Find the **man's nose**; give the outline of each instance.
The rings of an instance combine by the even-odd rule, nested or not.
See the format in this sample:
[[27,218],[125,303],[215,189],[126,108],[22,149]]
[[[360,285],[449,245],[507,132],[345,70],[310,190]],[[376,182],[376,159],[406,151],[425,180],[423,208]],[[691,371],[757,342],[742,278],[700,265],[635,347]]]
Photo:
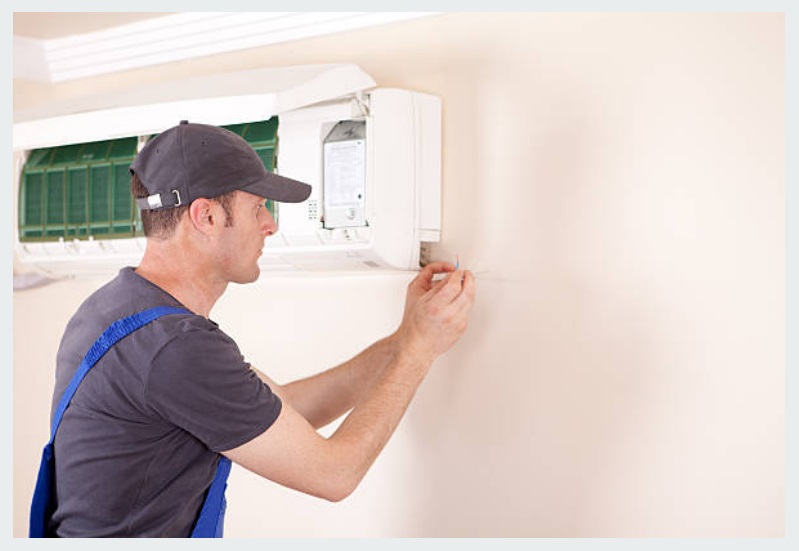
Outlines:
[[277,232],[278,228],[277,224],[272,214],[269,209],[264,207],[262,210],[265,214],[261,225],[261,232],[265,237],[269,237]]

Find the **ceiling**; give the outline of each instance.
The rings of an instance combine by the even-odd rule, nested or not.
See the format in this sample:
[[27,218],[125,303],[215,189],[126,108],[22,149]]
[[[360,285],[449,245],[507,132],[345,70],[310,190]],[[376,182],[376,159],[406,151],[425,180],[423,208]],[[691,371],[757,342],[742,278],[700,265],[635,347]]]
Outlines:
[[171,14],[173,12],[107,12],[103,13],[95,12],[14,12],[13,17],[13,35],[42,40],[67,37],[67,36],[99,31],[121,25],[138,22]]
[[360,29],[434,15],[439,12],[129,12],[14,12],[13,17],[14,43],[14,79],[56,83],[142,67]]

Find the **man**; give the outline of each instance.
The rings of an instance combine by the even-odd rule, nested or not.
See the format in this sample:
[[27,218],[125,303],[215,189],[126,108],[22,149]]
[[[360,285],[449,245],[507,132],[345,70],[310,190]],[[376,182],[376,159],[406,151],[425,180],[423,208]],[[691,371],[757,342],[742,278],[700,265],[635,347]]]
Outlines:
[[[115,321],[157,306],[179,308],[126,334],[100,357],[82,381],[59,421],[55,439],[55,509],[46,521],[49,532],[63,537],[128,536],[182,537],[196,534],[218,485],[216,475],[228,459],[276,483],[335,502],[353,492],[394,431],[432,362],[458,340],[466,327],[475,292],[473,275],[444,262],[427,265],[408,286],[404,315],[399,328],[346,363],[308,378],[281,386],[246,362],[234,342],[208,316],[229,282],[246,283],[257,280],[264,239],[278,230],[264,200],[304,202],[311,187],[267,172],[254,150],[240,137],[219,127],[182,123],[152,139],[131,164],[132,189],[140,207],[148,246],[139,267],[122,269],[117,277],[88,298],[69,322],[58,353],[54,412],[88,350]],[[326,439],[314,430],[350,412],[333,435]],[[210,523],[220,523],[224,506],[217,504]]]

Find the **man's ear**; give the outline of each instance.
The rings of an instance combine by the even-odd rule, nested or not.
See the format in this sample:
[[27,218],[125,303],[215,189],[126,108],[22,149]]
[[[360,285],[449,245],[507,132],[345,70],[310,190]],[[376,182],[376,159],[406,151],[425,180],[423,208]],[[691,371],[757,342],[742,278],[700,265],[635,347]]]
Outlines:
[[190,221],[195,228],[203,233],[207,233],[211,231],[216,223],[214,205],[210,200],[203,198],[198,198],[190,204],[188,212]]

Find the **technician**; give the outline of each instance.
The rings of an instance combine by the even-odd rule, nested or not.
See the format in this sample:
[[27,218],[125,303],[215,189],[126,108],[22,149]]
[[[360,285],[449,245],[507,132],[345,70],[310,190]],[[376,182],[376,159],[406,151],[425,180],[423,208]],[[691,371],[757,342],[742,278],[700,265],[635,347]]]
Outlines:
[[[221,535],[224,511],[224,481],[231,461],[278,484],[331,501],[342,500],[354,491],[391,436],[435,359],[454,345],[465,331],[475,294],[474,275],[443,261],[427,265],[408,286],[403,318],[397,330],[339,366],[295,382],[279,384],[247,362],[234,341],[208,316],[230,282],[242,284],[257,280],[264,241],[278,229],[264,201],[301,202],[309,196],[310,186],[267,172],[254,150],[240,136],[218,127],[184,122],[158,135],[147,144],[131,164],[132,190],[140,208],[147,244],[140,266],[123,268],[116,277],[91,295],[69,321],[58,352],[52,418],[60,417],[54,440],[53,504],[44,521],[47,534],[65,537],[176,537]],[[65,408],[58,407],[79,367],[95,360]],[[315,430],[346,414],[346,418],[330,438],[323,437]],[[100,343],[102,357],[87,359],[87,352]]]

